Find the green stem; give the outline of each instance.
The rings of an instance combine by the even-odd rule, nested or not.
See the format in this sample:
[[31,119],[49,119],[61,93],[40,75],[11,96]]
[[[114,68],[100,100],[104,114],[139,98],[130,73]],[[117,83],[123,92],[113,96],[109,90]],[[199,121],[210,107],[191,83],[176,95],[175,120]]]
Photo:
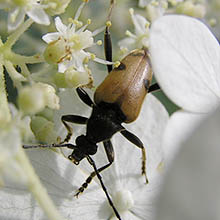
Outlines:
[[16,159],[22,167],[28,178],[29,182],[29,189],[33,195],[34,197],[38,202],[40,206],[44,211],[47,216],[50,220],[65,220],[60,214],[58,211],[58,210],[49,196],[46,190],[41,183],[38,176],[36,174],[30,162],[23,149],[20,149],[16,156]]
[[0,127],[5,126],[11,119],[11,115],[8,104],[6,88],[5,84],[4,71],[3,66],[4,65],[0,64],[0,123]]
[[29,18],[28,20],[27,20],[14,31],[16,32],[14,32],[10,35],[5,43],[5,47],[11,48],[23,33],[30,27],[33,22],[33,20]]
[[44,58],[41,54],[37,54],[32,56],[27,56],[16,54],[14,54],[13,61],[17,64],[24,63],[29,64],[33,64],[45,62]]

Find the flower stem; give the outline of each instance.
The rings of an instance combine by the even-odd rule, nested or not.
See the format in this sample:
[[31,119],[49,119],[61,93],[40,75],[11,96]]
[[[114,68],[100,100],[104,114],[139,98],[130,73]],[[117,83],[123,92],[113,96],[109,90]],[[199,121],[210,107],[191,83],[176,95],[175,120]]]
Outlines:
[[22,34],[30,27],[33,22],[33,20],[31,19],[29,19],[27,20],[14,31],[16,32],[14,32],[10,35],[5,43],[5,46],[9,48],[11,48]]
[[7,94],[6,90],[5,81],[3,70],[3,66],[4,65],[0,64],[0,127],[4,126],[11,120],[11,116],[8,104],[7,98]]
[[29,189],[32,193],[34,197],[38,202],[40,206],[44,211],[48,218],[52,220],[65,220],[60,214],[55,206],[53,202],[49,196],[46,190],[41,183],[32,166],[30,163],[30,162],[23,149],[20,149],[16,156],[16,158],[19,163],[22,167],[28,178],[29,184]]

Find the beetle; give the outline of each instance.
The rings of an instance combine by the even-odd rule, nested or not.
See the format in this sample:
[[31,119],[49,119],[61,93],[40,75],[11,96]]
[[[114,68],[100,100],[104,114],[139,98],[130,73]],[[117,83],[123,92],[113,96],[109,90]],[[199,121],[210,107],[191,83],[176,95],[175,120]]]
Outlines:
[[[130,53],[121,61],[119,66],[113,69],[113,65],[107,65],[108,75],[104,80],[97,88],[94,94],[94,102],[83,88],[79,87],[76,90],[79,97],[85,104],[92,108],[92,112],[89,118],[79,115],[63,115],[61,119],[68,132],[68,133],[64,141],[57,144],[31,146],[27,145],[23,145],[24,148],[45,147],[66,147],[74,150],[68,157],[74,164],[78,165],[82,159],[86,158],[93,167],[94,170],[78,190],[75,196],[77,196],[84,191],[95,176],[99,178],[103,189],[118,219],[121,219],[108,194],[100,175],[100,173],[111,165],[114,160],[114,151],[111,139],[114,134],[120,132],[126,139],[142,150],[142,175],[144,175],[147,183],[148,181],[146,173],[146,155],[144,145],[138,137],[122,126],[122,123],[130,123],[136,120],[140,112],[142,104],[147,93],[160,89],[157,84],[151,85],[152,75],[152,71],[149,52],[147,48],[144,48],[135,50]],[[104,148],[107,156],[108,162],[107,164],[98,169],[97,169],[94,161],[91,156],[96,154],[99,142],[103,142]],[[68,143],[72,135],[72,129],[68,123],[86,124],[86,134],[83,134],[77,137],[74,144]],[[109,26],[107,25],[105,30],[104,39],[104,44],[106,60],[112,62],[112,47]]]

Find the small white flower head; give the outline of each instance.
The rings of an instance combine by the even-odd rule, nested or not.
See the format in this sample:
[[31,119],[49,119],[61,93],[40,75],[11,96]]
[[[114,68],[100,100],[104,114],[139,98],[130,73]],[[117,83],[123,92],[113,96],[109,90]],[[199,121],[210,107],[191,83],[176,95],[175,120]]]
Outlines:
[[55,89],[51,86],[47,84],[39,83],[37,83],[32,86],[28,86],[23,88],[19,91],[18,103],[20,108],[24,113],[29,114],[34,114],[41,111],[47,106],[50,108],[54,109],[58,109],[59,107],[59,99],[57,95],[55,93]]
[[83,26],[81,22],[76,19],[72,20],[67,26],[63,24],[60,18],[56,16],[55,21],[55,25],[58,32],[50,33],[46,34],[41,38],[48,44],[47,48],[45,52],[45,59],[49,62],[58,64],[58,71],[63,73],[68,67],[72,66],[81,72],[84,68],[83,65],[86,59],[91,59],[91,54],[85,50],[95,45],[94,40],[94,36],[105,28],[102,28],[93,32],[86,30],[87,26],[91,22],[89,19],[87,24]]
[[75,68],[71,67],[64,72],[65,81],[68,86],[68,87],[72,88],[81,86],[85,86],[91,88],[93,87],[93,78],[91,74],[91,70],[90,69],[86,67],[84,70],[85,71],[77,71]]
[[46,118],[42,116],[36,116],[32,117],[30,125],[31,129],[33,132],[37,140],[44,143],[55,143],[58,135],[57,134],[54,128],[54,123]]
[[26,14],[37,23],[45,25],[49,25],[50,21],[48,16],[44,10],[47,6],[46,5],[42,5],[38,0],[9,0],[5,2],[0,2],[0,8],[2,8],[8,11],[8,30],[11,31],[17,28],[24,20]]
[[86,25],[77,30],[76,31],[77,27],[82,23],[77,22],[73,23],[71,22],[68,26],[64,25],[59,17],[55,17],[55,25],[58,31],[59,32],[49,33],[42,37],[44,41],[48,44],[44,54],[46,60],[50,63],[54,63],[58,64],[58,71],[63,73],[68,68],[72,66],[76,68],[77,70],[81,71],[84,69],[83,65],[84,59],[90,55],[83,50],[90,47],[94,45],[93,33],[90,31],[84,29],[88,26]]
[[[98,58],[93,54],[86,50],[90,48],[95,45],[101,45],[100,41],[94,42],[94,36],[103,31],[106,27],[102,27],[92,32],[87,30],[87,26],[92,22],[88,18],[87,24],[83,25],[83,23],[78,20],[82,10],[87,1],[83,1],[79,7],[75,15],[74,19],[69,19],[69,25],[64,25],[59,16],[55,18],[55,25],[58,32],[48,33],[41,38],[48,44],[45,50],[44,54],[45,60],[49,63],[58,65],[58,72],[63,73],[66,71],[69,72],[73,70],[79,73],[81,72],[84,75],[80,77],[78,75],[78,79],[85,79],[84,73],[89,74],[86,78],[90,79],[91,77],[90,71],[88,71],[87,65],[90,60],[100,63],[105,64],[113,64],[113,63]],[[84,85],[84,80],[75,83],[73,84],[80,85],[78,84]],[[88,79],[86,83],[88,85]]]
[[48,13],[48,14],[52,16],[60,14],[65,12],[65,10],[71,1],[72,0],[42,0],[42,4],[46,5],[49,7],[44,10]]
[[136,48],[148,47],[149,43],[149,24],[150,24],[147,20],[147,19],[142,16],[138,14],[134,14],[134,10],[132,8],[129,10],[131,17],[132,21],[134,25],[134,32],[136,33],[131,33],[130,31],[126,31],[126,35],[129,36],[119,41],[119,45],[121,50],[126,52]]
[[178,3],[177,7],[176,8],[176,12],[180,14],[183,14],[188,15],[193,17],[202,18],[205,16],[206,12],[206,8],[204,4],[200,3],[194,3],[193,1],[189,0],[187,1],[186,1]]
[[32,140],[34,136],[30,128],[30,124],[31,120],[30,116],[23,116],[21,112],[14,106],[16,105],[10,104],[9,105],[12,118],[12,123],[20,132],[20,136],[22,140],[22,141],[26,142]]
[[59,109],[59,98],[56,94],[56,92],[53,86],[49,85],[50,84],[40,83],[36,83],[36,85],[35,86],[42,90],[44,94],[44,96],[45,106],[46,106],[52,109]]
[[151,3],[146,5],[146,11],[147,15],[146,16],[149,21],[152,22],[163,15],[166,11],[168,8],[168,2],[166,1],[152,1]]

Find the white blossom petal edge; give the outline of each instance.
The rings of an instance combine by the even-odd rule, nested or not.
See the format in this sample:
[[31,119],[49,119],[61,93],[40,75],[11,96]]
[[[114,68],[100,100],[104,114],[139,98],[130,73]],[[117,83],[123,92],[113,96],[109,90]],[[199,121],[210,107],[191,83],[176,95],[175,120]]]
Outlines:
[[29,1],[9,1],[6,3],[0,3],[0,8],[3,8],[8,10],[8,30],[11,31],[16,29],[24,20],[26,14],[32,19],[33,19],[34,22],[45,25],[49,25],[50,24],[50,20],[49,17],[44,10],[44,9],[48,7],[45,5],[43,5],[36,0],[33,0]]
[[215,109],[220,102],[220,50],[219,44],[215,37],[205,25],[197,19],[180,15],[167,15],[156,20],[153,24],[150,31],[150,51],[152,58],[153,69],[158,82],[163,90],[172,101],[184,109],[189,111],[203,113]]
[[214,220],[218,220],[220,217],[220,211],[219,207],[220,203],[220,171],[219,173],[220,162],[219,158],[220,150],[219,146],[220,140],[219,129],[220,131],[220,113],[219,108],[215,113],[208,117],[192,134],[189,138],[182,143],[182,149],[176,157],[166,176],[158,201],[155,220],[180,220],[191,219],[195,220],[208,219],[211,217]]

